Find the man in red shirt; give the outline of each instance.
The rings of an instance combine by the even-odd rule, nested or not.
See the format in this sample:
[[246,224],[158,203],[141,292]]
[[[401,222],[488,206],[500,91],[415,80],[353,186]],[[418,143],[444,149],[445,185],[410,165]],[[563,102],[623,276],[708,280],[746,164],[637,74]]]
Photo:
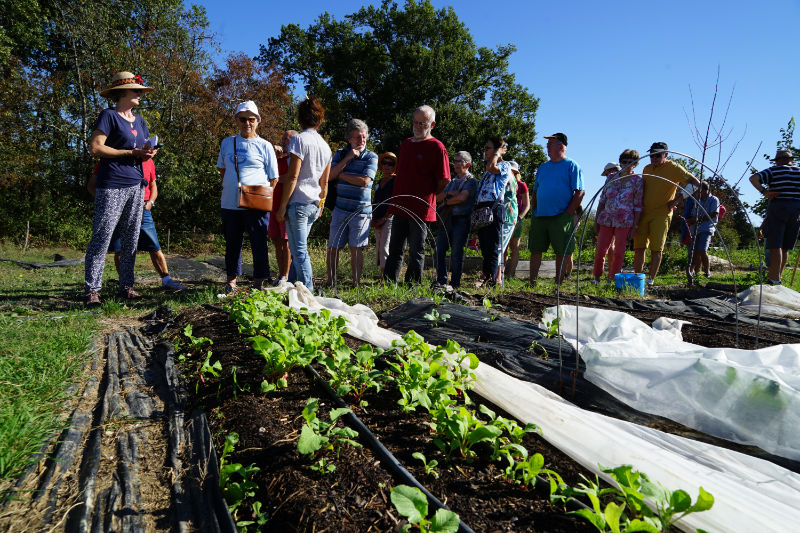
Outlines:
[[450,180],[449,160],[446,148],[441,142],[432,136],[431,132],[435,125],[435,111],[428,104],[417,108],[413,113],[413,136],[403,141],[398,153],[398,161],[392,199],[388,214],[394,216],[388,256],[385,268],[385,277],[396,282],[399,278],[403,257],[403,251],[407,240],[409,251],[409,263],[405,276],[405,283],[417,283],[421,281],[424,266],[425,242],[427,231],[427,223],[436,221],[436,195],[442,191]]

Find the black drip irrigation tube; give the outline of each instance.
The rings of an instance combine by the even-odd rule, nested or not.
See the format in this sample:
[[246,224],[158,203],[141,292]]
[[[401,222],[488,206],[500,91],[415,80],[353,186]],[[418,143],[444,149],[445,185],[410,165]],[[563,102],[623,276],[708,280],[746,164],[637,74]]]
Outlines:
[[[421,490],[428,500],[430,506],[440,509],[450,510],[423,486],[397,459],[378,439],[371,431],[351,410],[342,417],[360,436],[378,457],[382,464],[393,474],[404,482]],[[349,408],[348,404],[339,396],[311,365],[307,365],[305,369],[325,391],[338,408]],[[573,505],[577,508],[591,510],[588,506],[577,500],[567,500],[566,505]],[[466,533],[474,533],[472,529],[459,518],[459,532]],[[540,475],[536,475],[537,482],[549,486],[550,481]]]
[[[397,459],[377,438],[371,431],[351,410],[342,417],[359,435],[376,455],[383,465],[394,475],[405,483],[421,490],[428,500],[429,504],[437,510],[441,509],[450,510],[423,486]],[[325,391],[338,408],[349,408],[348,404],[336,393],[310,364],[304,368]],[[458,532],[467,533],[474,533],[471,528],[460,519]]]

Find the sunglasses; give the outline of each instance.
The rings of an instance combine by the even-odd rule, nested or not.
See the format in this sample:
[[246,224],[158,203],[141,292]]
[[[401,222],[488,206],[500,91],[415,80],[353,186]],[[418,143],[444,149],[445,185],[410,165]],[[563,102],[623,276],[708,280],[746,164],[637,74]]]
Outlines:
[[395,162],[391,160],[385,160],[381,162],[382,165],[391,166],[395,166]]
[[129,90],[138,95],[141,95],[143,92],[143,90],[139,89],[129,89]]
[[248,123],[248,122],[252,124],[256,122],[258,118],[254,117],[238,117],[238,120],[242,123]]

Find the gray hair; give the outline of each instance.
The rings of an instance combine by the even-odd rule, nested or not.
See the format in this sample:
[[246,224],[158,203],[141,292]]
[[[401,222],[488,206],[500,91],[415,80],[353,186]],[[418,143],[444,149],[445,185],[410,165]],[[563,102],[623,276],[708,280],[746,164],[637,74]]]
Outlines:
[[436,117],[435,111],[431,106],[427,105],[423,105],[416,108],[412,114],[412,116],[418,112],[422,112],[430,122],[434,122]]
[[454,158],[457,157],[461,157],[462,160],[466,163],[471,165],[472,163],[472,158],[469,152],[465,151],[459,151],[454,154]]
[[369,132],[368,125],[362,120],[353,118],[348,121],[346,129],[345,139],[349,139],[351,135],[354,131],[365,131],[369,136]]

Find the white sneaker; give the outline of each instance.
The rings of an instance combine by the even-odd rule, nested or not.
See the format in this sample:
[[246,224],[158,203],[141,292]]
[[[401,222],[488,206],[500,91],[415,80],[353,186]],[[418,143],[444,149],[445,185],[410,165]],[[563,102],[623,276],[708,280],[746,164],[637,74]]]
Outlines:
[[276,287],[280,285],[281,285],[282,282],[287,282],[288,278],[285,276],[278,276],[273,280],[272,285]]
[[186,289],[188,288],[176,280],[170,279],[162,283],[162,287],[168,289],[178,291],[188,290]]
[[646,285],[652,287],[654,284],[654,280],[652,279],[646,279]]

